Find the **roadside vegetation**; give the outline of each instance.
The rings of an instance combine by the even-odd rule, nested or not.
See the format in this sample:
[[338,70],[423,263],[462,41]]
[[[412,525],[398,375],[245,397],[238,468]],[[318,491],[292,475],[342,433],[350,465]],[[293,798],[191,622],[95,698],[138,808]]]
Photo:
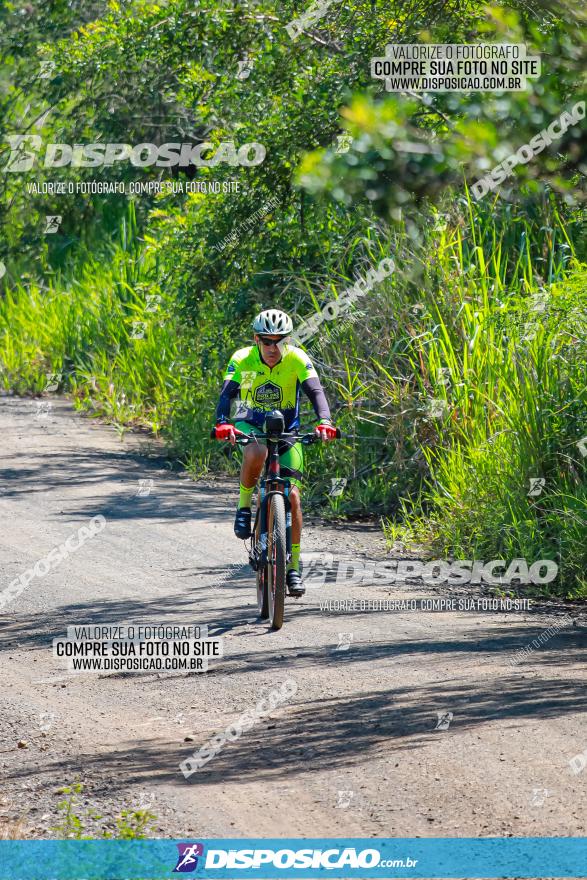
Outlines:
[[[115,839],[126,840],[143,839],[156,836],[156,815],[147,809],[141,808],[134,809],[128,808],[122,809],[117,815],[105,816],[90,808],[85,807],[80,800],[84,795],[84,783],[77,781],[58,789],[62,799],[57,803],[58,821],[50,830],[56,839],[68,840]],[[26,817],[5,823],[0,826],[0,840],[21,840],[27,838]]]
[[[512,176],[499,191],[475,202],[468,186],[582,98],[586,67],[579,5],[487,7],[479,3],[431,4],[426,12],[391,16],[386,1],[344,4],[294,44],[283,28],[300,9],[288,1],[276,12],[268,3],[205,3],[195,12],[186,0],[161,2],[59,4],[60,39],[52,39],[43,3],[14,3],[0,13],[5,71],[1,80],[0,127],[5,134],[22,130],[48,106],[52,109],[38,129],[46,142],[260,142],[267,148],[267,160],[255,168],[195,168],[197,180],[240,181],[240,192],[155,196],[32,196],[25,183],[56,178],[56,169],[3,175],[1,258],[7,268],[0,307],[0,381],[5,391],[44,394],[48,385],[71,395],[79,409],[125,428],[142,425],[165,438],[171,454],[197,477],[211,470],[236,471],[237,461],[208,440],[222,370],[231,352],[250,340],[250,322],[259,309],[276,303],[302,321],[385,258],[393,258],[396,270],[336,320],[325,323],[305,346],[319,369],[345,439],[309,454],[307,502],[332,517],[378,515],[390,542],[423,545],[437,558],[557,560],[561,573],[549,590],[573,598],[587,596],[587,394],[587,270],[584,127],[579,123]],[[437,94],[425,100],[387,94],[370,78],[368,61],[389,42],[495,42],[526,42],[542,58],[543,76],[525,92],[500,95]],[[125,180],[169,176],[168,169],[137,169],[122,163],[111,168],[62,168],[63,180]],[[63,215],[58,234],[42,233],[47,214]],[[245,54],[254,63],[247,80],[235,76]],[[348,153],[336,152],[336,136],[352,137]],[[347,480],[341,495],[328,495],[334,478]],[[39,78],[40,60],[53,62],[53,75]],[[240,234],[225,248],[214,247],[237,229]]]
[[[64,798],[57,805],[60,820],[51,830],[58,839],[119,839],[123,840],[144,839],[149,836],[154,836],[156,818],[155,814],[144,808],[132,809],[122,809],[117,816],[104,816],[91,809],[85,809],[80,800],[84,793],[84,784],[78,781],[62,787],[60,791]],[[99,828],[99,836],[89,832],[91,826]]]

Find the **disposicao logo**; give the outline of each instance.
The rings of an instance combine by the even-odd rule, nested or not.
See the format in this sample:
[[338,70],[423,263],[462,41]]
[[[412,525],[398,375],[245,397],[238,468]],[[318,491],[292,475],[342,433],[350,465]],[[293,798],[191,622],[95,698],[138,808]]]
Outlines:
[[311,848],[294,850],[289,848],[277,849],[231,849],[227,850],[209,849],[206,856],[205,869],[226,869],[230,870],[247,869],[258,869],[265,866],[275,869],[307,868],[325,870],[338,868],[363,869],[372,868],[383,864],[378,850],[372,849],[357,850],[353,846],[341,849],[333,848],[324,850]]
[[179,853],[177,863],[173,871],[175,873],[189,873],[195,871],[198,865],[198,857],[203,856],[204,851],[204,847],[202,843],[181,843],[177,845]]
[[121,143],[65,144],[48,144],[43,155],[43,142],[40,136],[13,134],[6,137],[12,150],[3,169],[7,172],[24,172],[32,170],[35,165],[46,168],[79,167],[112,167],[115,163],[128,160],[136,167],[148,167],[154,165],[158,167],[186,167],[191,164],[200,167],[213,167],[222,162],[232,166],[239,165],[249,167],[261,164],[267,154],[264,145],[256,142],[246,143],[237,149],[233,141],[223,142],[216,146],[209,141],[195,145],[188,143],[168,143],[160,145],[142,143],[135,146]]

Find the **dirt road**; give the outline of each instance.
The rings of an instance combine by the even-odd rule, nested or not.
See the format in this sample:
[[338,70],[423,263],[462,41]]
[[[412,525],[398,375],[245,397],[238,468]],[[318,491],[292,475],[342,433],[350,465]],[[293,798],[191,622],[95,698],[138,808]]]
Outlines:
[[[156,815],[155,836],[472,836],[585,834],[587,769],[573,774],[568,760],[587,749],[585,617],[575,608],[570,622],[513,668],[507,660],[569,611],[555,605],[525,613],[338,611],[319,610],[325,599],[419,598],[435,595],[429,586],[343,584],[333,579],[287,605],[285,628],[275,634],[257,620],[251,571],[243,566],[244,550],[231,531],[236,485],[224,480],[195,483],[173,472],[134,435],[121,442],[114,430],[77,416],[65,400],[55,400],[50,411],[32,399],[0,399],[1,508],[0,591],[97,514],[107,520],[104,529],[44,576],[37,577],[0,612],[1,685],[0,696],[0,827],[22,818],[24,832],[36,837],[54,836],[60,787],[78,780],[85,784],[78,811],[90,831],[109,822],[86,816],[90,810],[110,818],[125,808],[148,808]],[[154,624],[205,624],[224,640],[224,657],[205,673],[93,674],[68,675],[52,655],[51,642],[73,624],[115,625],[129,622]],[[177,765],[288,678],[295,679],[298,692],[186,781]],[[382,558],[386,551],[377,528],[354,525],[345,530],[309,526],[301,551],[330,552],[337,558]]]

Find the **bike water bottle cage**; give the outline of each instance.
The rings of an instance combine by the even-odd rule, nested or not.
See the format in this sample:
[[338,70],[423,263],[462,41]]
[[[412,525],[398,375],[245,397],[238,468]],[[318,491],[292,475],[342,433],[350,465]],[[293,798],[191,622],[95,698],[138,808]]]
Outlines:
[[279,436],[283,434],[285,429],[285,421],[283,413],[277,409],[266,414],[264,423],[265,433],[271,436]]

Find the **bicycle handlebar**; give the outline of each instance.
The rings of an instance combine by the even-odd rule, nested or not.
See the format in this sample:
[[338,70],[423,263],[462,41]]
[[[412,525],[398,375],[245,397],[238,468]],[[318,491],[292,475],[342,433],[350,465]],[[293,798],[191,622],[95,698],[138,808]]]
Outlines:
[[[240,431],[233,426],[237,444],[244,446],[256,441],[261,440],[273,439],[277,441],[290,438],[294,438],[304,445],[309,445],[323,439],[313,432],[303,435],[299,435],[293,432],[287,432],[277,435],[271,435],[263,433],[252,435],[248,435]],[[210,438],[216,440],[216,426],[211,429]],[[340,430],[337,426],[336,431],[336,439],[340,439],[342,435]]]

